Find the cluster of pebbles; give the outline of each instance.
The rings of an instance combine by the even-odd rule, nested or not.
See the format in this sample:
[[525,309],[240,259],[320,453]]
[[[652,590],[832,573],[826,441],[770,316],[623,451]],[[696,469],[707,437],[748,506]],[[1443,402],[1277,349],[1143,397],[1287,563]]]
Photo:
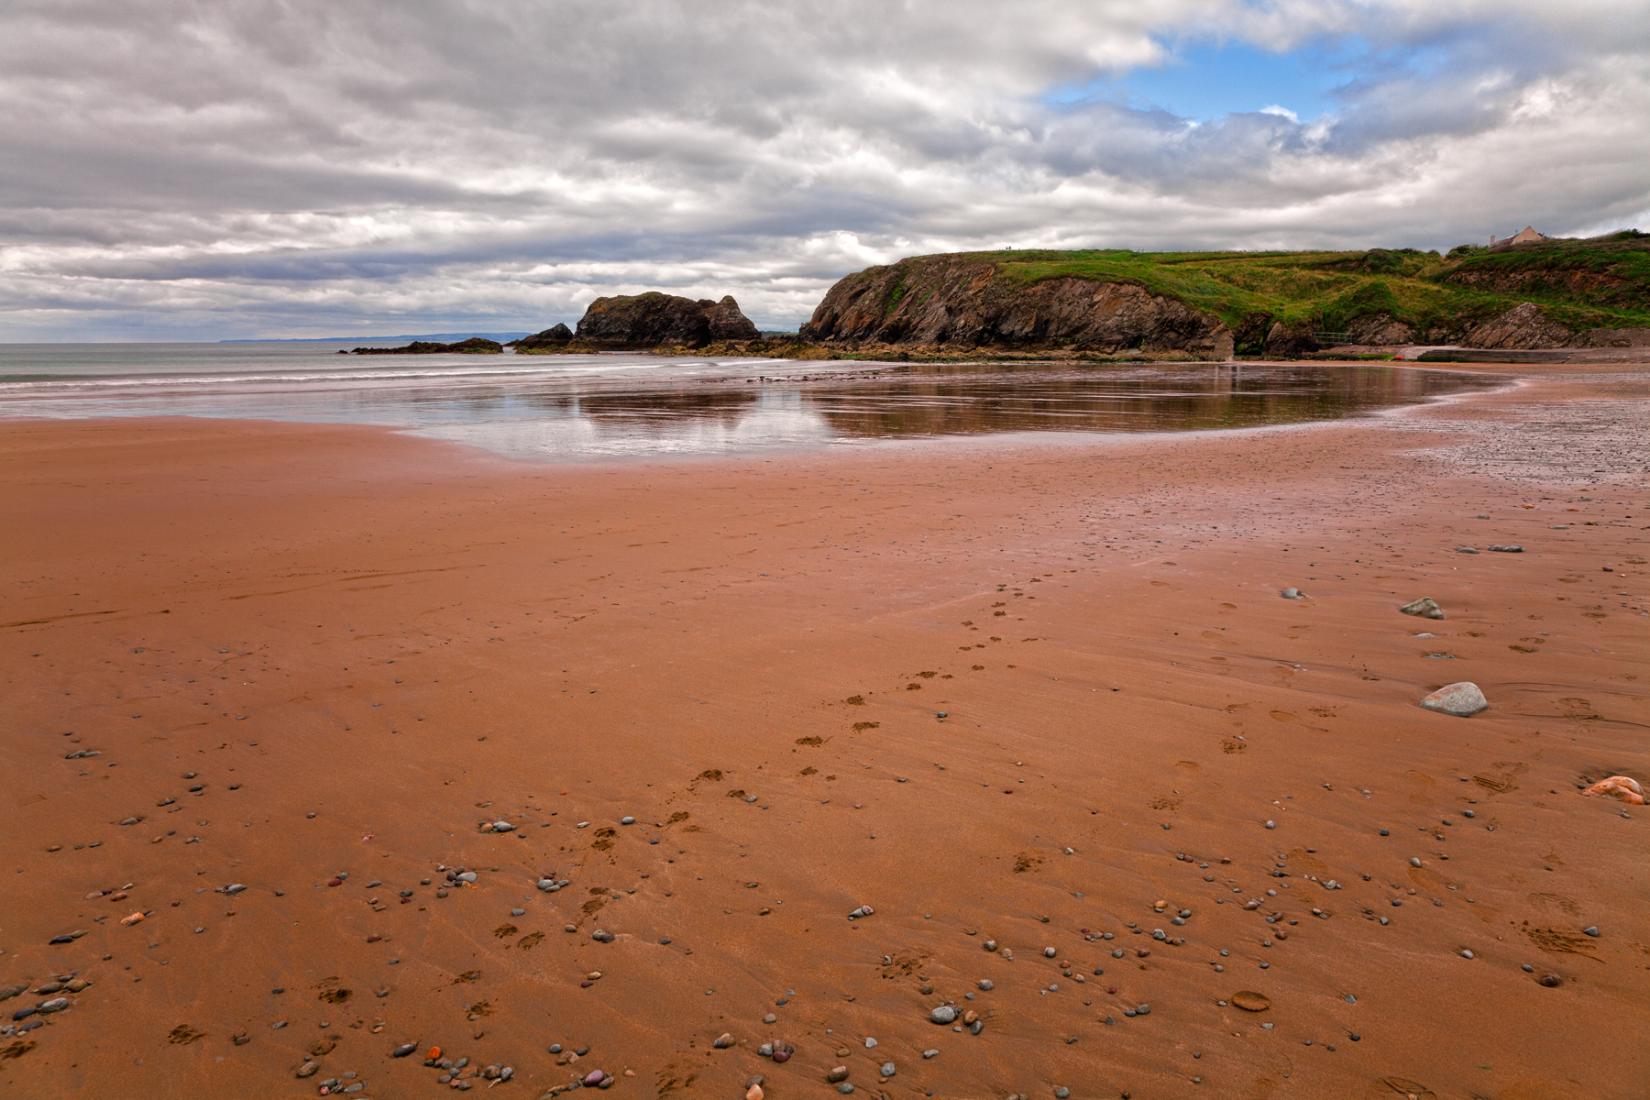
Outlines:
[[58,975],[32,988],[29,983],[15,983],[0,987],[0,1004],[30,994],[43,999],[10,1011],[8,1022],[0,1026],[0,1036],[18,1041],[48,1023],[48,1018],[72,1008],[75,1002],[74,998],[91,986],[93,982],[73,972]]
[[[439,1071],[436,1082],[458,1091],[467,1091],[480,1081],[492,1086],[512,1080],[516,1072],[512,1065],[496,1063],[478,1065],[465,1055],[455,1058],[444,1055],[440,1046],[432,1046],[426,1052],[422,1065]],[[392,1051],[392,1057],[405,1057],[417,1051],[418,1043],[403,1043]]]

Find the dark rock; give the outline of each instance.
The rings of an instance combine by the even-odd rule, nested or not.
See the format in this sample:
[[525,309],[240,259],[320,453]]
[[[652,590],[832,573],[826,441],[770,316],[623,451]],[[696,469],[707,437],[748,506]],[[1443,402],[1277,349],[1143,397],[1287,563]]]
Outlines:
[[752,322],[743,315],[733,297],[727,295],[719,301],[697,300],[654,291],[638,295],[602,297],[593,301],[578,324],[576,338],[579,342],[610,349],[645,349],[666,345],[703,346],[713,341],[758,339],[760,334]]
[[559,323],[540,332],[513,342],[513,345],[518,353],[541,353],[562,350],[573,340],[574,334],[565,324]]
[[1320,350],[1320,346],[1313,333],[1311,325],[1306,323],[1287,324],[1280,321],[1273,324],[1267,333],[1262,351],[1267,358],[1293,358]]
[[500,354],[503,350],[503,344],[478,336],[454,343],[442,343],[430,341],[414,341],[407,345],[389,348],[373,347],[356,347],[350,353],[360,355],[420,354]]

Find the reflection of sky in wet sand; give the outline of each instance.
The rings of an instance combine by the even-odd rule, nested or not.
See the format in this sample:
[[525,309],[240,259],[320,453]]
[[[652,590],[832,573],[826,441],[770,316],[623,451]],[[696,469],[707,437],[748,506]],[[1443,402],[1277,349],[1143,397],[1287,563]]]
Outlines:
[[418,434],[480,446],[515,457],[693,455],[764,451],[831,443],[836,435],[825,415],[806,406],[800,392],[763,393],[734,416],[718,417],[671,414],[638,416],[622,420],[589,415],[574,401],[562,415],[553,413],[534,419],[477,422],[419,429]]
[[0,349],[0,416],[178,415],[378,424],[483,447],[512,456],[553,460],[756,452],[873,440],[1035,431],[1108,432],[1207,430],[1322,420],[1364,413],[1494,381],[1474,376],[1380,366],[1217,364],[919,364],[680,359],[633,356],[525,357],[391,356],[368,359],[279,350],[246,353],[237,349],[177,362],[157,354],[135,367],[113,352],[86,352],[79,361],[10,363]]

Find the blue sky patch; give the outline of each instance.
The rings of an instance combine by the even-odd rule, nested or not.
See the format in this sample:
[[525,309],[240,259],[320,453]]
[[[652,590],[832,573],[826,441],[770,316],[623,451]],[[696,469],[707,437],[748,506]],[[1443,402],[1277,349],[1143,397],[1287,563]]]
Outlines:
[[1083,85],[1057,89],[1043,98],[1050,106],[1070,108],[1097,101],[1110,101],[1141,110],[1162,109],[1180,117],[1202,121],[1279,106],[1307,121],[1333,111],[1340,105],[1337,91],[1366,77],[1379,77],[1382,66],[1360,39],[1309,42],[1287,52],[1275,53],[1246,43],[1193,40],[1171,46],[1171,56],[1160,66],[1138,68],[1120,76],[1107,76]]

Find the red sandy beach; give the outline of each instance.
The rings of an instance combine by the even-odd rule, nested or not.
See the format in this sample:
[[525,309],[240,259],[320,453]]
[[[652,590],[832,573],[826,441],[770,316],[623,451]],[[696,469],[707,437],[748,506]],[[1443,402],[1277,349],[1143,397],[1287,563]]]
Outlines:
[[[1523,385],[1365,420],[1225,434],[911,444],[778,458],[541,467],[372,429],[197,421],[14,422],[0,426],[0,730],[6,875],[0,906],[1,1022],[44,1025],[0,1037],[0,1095],[11,1097],[307,1096],[420,1097],[460,1084],[533,1099],[597,1073],[619,1097],[741,1097],[756,1075],[770,1100],[836,1094],[835,1067],[868,1096],[1630,1098],[1650,1095],[1650,812],[1579,792],[1604,775],[1650,775],[1650,371],[1626,367],[1516,368]],[[1466,720],[1419,709],[1423,694],[1462,679],[1481,685],[1491,709]],[[1442,622],[1397,612],[1420,595],[1443,605]]]

